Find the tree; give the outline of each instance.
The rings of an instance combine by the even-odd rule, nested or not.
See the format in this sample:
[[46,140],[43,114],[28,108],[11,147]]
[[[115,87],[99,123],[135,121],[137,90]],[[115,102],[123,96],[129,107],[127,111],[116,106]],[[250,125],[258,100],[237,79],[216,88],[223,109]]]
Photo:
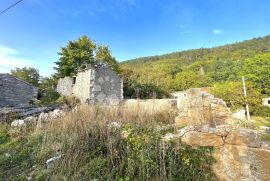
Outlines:
[[52,77],[45,77],[41,79],[39,87],[39,96],[40,102],[39,100],[39,105],[46,105],[55,104],[57,100],[60,96],[55,90],[55,88],[57,84],[57,78],[54,76],[50,76]]
[[256,107],[261,105],[261,97],[260,93],[256,90],[255,85],[248,81],[246,85],[247,89],[247,97],[244,96],[243,91],[243,86],[241,81],[237,82],[232,82],[216,83],[212,89],[211,88],[211,93],[212,93],[216,96],[223,99],[232,110],[235,110],[240,108],[242,109],[244,108],[246,103],[248,103],[249,104],[251,108],[251,112]]
[[55,67],[57,77],[63,77],[77,74],[78,71],[84,70],[90,68],[94,65],[95,62],[104,62],[110,65],[114,68],[116,68],[117,63],[114,57],[112,57],[111,53],[108,47],[106,46],[97,45],[93,40],[84,35],[85,36],[83,36],[77,40],[73,41],[69,41],[66,47],[62,47],[60,51],[58,53],[60,57],[58,61],[54,63],[58,66]]
[[11,70],[11,74],[16,77],[25,81],[35,86],[38,86],[39,84],[40,78],[41,78],[38,70],[32,67],[25,67],[21,68],[16,68],[13,70]]
[[253,82],[256,86],[259,91],[263,94],[270,95],[270,53],[263,53],[265,54],[260,54],[252,58],[247,59],[244,63],[242,74],[243,75],[248,78],[248,80]]
[[115,58],[113,57],[112,56],[108,46],[99,45],[98,47],[97,45],[96,52],[96,61],[100,62],[104,62],[112,66],[112,69],[116,71],[117,72],[119,72],[119,67]]
[[206,75],[199,75],[199,73],[191,70],[186,70],[177,74],[175,79],[174,80],[174,90],[185,90],[190,88],[207,87],[211,85],[211,82],[208,76]]

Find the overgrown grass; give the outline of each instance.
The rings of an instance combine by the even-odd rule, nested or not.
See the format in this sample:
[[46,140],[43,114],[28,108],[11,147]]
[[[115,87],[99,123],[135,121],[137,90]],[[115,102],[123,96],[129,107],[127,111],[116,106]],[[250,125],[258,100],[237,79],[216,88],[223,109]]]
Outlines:
[[[97,106],[89,107],[81,106],[76,112],[72,112],[68,114],[63,118],[51,121],[48,125],[41,129],[25,128],[19,131],[13,130],[3,126],[0,135],[0,178],[12,180],[26,179],[28,176],[36,180],[91,180],[95,179],[102,180],[216,180],[209,166],[214,162],[211,154],[214,149],[205,147],[195,149],[189,146],[183,144],[178,140],[164,141],[163,137],[166,133],[175,131],[173,125],[175,114],[169,110],[161,113],[153,113],[141,110],[128,110],[122,107],[101,107]],[[46,160],[59,154],[63,155],[52,169],[46,169]]]

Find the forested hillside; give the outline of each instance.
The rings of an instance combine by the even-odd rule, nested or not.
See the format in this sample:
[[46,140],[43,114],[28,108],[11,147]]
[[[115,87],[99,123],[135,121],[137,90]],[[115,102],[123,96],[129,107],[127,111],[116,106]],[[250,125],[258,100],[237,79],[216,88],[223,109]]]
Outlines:
[[[121,68],[124,69],[123,74],[131,79],[137,84],[151,85],[155,85],[164,90],[170,92],[188,89],[188,88],[201,87],[214,87],[213,92],[220,96],[232,105],[236,105],[243,104],[241,81],[241,77],[245,76],[247,79],[248,88],[250,93],[251,104],[260,104],[262,97],[270,95],[270,36],[265,36],[267,37],[258,38],[238,43],[211,48],[205,48],[171,53],[158,56],[145,57],[127,61],[121,64]],[[233,99],[238,99],[242,98],[242,100],[234,103]],[[231,93],[227,93],[230,89]],[[229,98],[225,96],[231,96]]]

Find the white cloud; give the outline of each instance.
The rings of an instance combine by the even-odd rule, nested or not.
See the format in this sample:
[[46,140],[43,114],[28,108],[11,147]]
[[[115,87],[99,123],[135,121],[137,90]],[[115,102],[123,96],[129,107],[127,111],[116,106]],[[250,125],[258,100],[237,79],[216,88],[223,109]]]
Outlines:
[[219,35],[224,33],[223,30],[217,29],[215,29],[212,31],[214,35]]
[[190,33],[190,31],[188,30],[184,30],[186,31],[181,31],[180,34],[180,36],[183,36]]
[[0,73],[6,73],[10,72],[10,70],[15,68],[16,67],[20,68],[26,66],[33,66],[33,61],[22,58],[19,57],[19,54],[17,50],[1,45],[0,46]]

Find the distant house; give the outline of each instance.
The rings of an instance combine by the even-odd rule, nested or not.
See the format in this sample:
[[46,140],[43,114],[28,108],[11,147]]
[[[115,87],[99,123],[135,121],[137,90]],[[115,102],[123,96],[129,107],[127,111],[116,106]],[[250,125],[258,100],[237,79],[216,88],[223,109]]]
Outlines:
[[57,86],[57,92],[64,96],[74,95],[80,99],[82,103],[101,103],[110,104],[119,103],[123,98],[123,80],[109,66],[105,64],[96,64],[93,68],[83,71],[79,72],[76,76],[72,76],[66,77],[59,79]]
[[29,106],[31,101],[37,99],[38,91],[38,89],[32,85],[24,81],[9,74],[0,74],[0,107],[12,107]]
[[269,106],[270,108],[270,97],[268,98],[263,98],[262,100],[262,104],[265,106]]

